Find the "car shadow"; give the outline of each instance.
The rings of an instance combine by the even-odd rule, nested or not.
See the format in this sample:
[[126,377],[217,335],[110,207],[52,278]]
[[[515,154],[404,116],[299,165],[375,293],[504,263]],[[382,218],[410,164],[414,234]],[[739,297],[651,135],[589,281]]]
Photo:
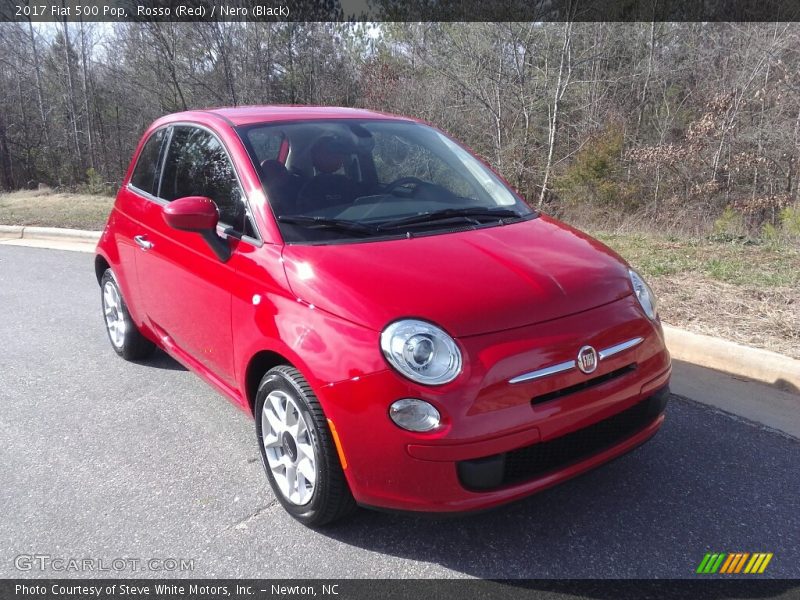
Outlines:
[[153,354],[141,363],[146,365],[146,366],[160,369],[176,371],[187,371],[188,369],[160,348],[156,348]]
[[[637,450],[592,472],[519,502],[489,512],[458,518],[442,518],[360,511],[353,521],[319,532],[346,544],[398,557],[437,564],[458,573],[481,578],[696,578],[695,571],[706,552],[775,552],[768,576],[797,577],[800,552],[787,533],[800,528],[800,490],[793,474],[800,459],[800,444],[688,401],[673,397],[667,410],[667,421],[655,438]],[[601,585],[597,598],[608,597]]]

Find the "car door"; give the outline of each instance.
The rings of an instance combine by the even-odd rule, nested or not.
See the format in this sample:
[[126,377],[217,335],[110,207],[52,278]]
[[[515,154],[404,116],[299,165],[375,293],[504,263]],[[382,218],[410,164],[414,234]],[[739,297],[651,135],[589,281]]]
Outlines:
[[140,215],[149,202],[146,198],[154,192],[160,172],[160,165],[168,133],[167,129],[163,128],[152,132],[143,143],[139,153],[128,184],[119,191],[111,217],[114,226],[107,229],[112,232],[118,256],[118,262],[113,269],[134,322],[139,326],[146,325],[144,312],[137,280],[136,265],[136,256],[139,250],[133,239],[141,229]]
[[193,125],[173,125],[171,131],[155,196],[148,205],[141,221],[142,228],[134,237],[140,249],[136,261],[138,282],[148,322],[168,349],[196,363],[199,367],[231,387],[235,385],[231,322],[231,290],[235,280],[235,273],[232,267],[218,258],[199,234],[169,228],[163,217],[163,207],[173,200],[188,196],[203,196],[211,198],[220,208],[220,230],[228,230],[228,242],[235,251],[242,235],[247,235],[252,227],[247,213],[243,192],[230,157],[218,137],[206,128]]

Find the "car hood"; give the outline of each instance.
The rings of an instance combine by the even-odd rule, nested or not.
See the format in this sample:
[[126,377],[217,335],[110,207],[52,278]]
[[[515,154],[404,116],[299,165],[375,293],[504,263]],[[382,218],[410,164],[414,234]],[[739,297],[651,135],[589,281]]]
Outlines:
[[493,332],[547,321],[593,308],[614,301],[632,293],[626,264],[618,255],[596,240],[552,218],[543,216],[514,224],[460,232],[384,241],[320,245],[286,245],[283,254],[285,270],[291,290],[299,299],[345,319],[378,330],[397,318],[410,317],[431,321],[457,337]]

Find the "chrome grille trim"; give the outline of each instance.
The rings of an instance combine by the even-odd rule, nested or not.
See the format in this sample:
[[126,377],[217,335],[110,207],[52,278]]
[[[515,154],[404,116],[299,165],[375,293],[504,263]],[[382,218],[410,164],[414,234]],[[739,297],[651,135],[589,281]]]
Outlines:
[[645,340],[641,337],[637,337],[613,346],[603,349],[598,352],[598,358],[601,360],[608,358],[636,346]]
[[[571,360],[533,371],[509,379],[509,384],[515,384],[529,381],[549,376],[576,368],[576,364],[575,360]],[[598,360],[603,360],[632,348],[643,342],[645,338],[639,337],[631,339],[598,351]]]
[[576,367],[576,362],[572,360],[534,371],[520,375],[509,380],[509,383],[514,384],[541,378],[572,369]]

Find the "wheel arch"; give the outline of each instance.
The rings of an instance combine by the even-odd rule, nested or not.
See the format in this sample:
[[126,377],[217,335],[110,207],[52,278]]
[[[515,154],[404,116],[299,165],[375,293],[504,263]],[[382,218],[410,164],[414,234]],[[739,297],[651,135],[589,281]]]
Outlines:
[[95,273],[98,284],[100,284],[102,279],[103,275],[107,269],[111,268],[111,266],[104,256],[100,254],[95,255],[94,265]]
[[245,371],[244,388],[245,396],[251,415],[255,415],[255,401],[258,388],[260,382],[266,372],[277,366],[283,365],[300,368],[283,355],[273,350],[261,350],[252,356],[248,362]]

